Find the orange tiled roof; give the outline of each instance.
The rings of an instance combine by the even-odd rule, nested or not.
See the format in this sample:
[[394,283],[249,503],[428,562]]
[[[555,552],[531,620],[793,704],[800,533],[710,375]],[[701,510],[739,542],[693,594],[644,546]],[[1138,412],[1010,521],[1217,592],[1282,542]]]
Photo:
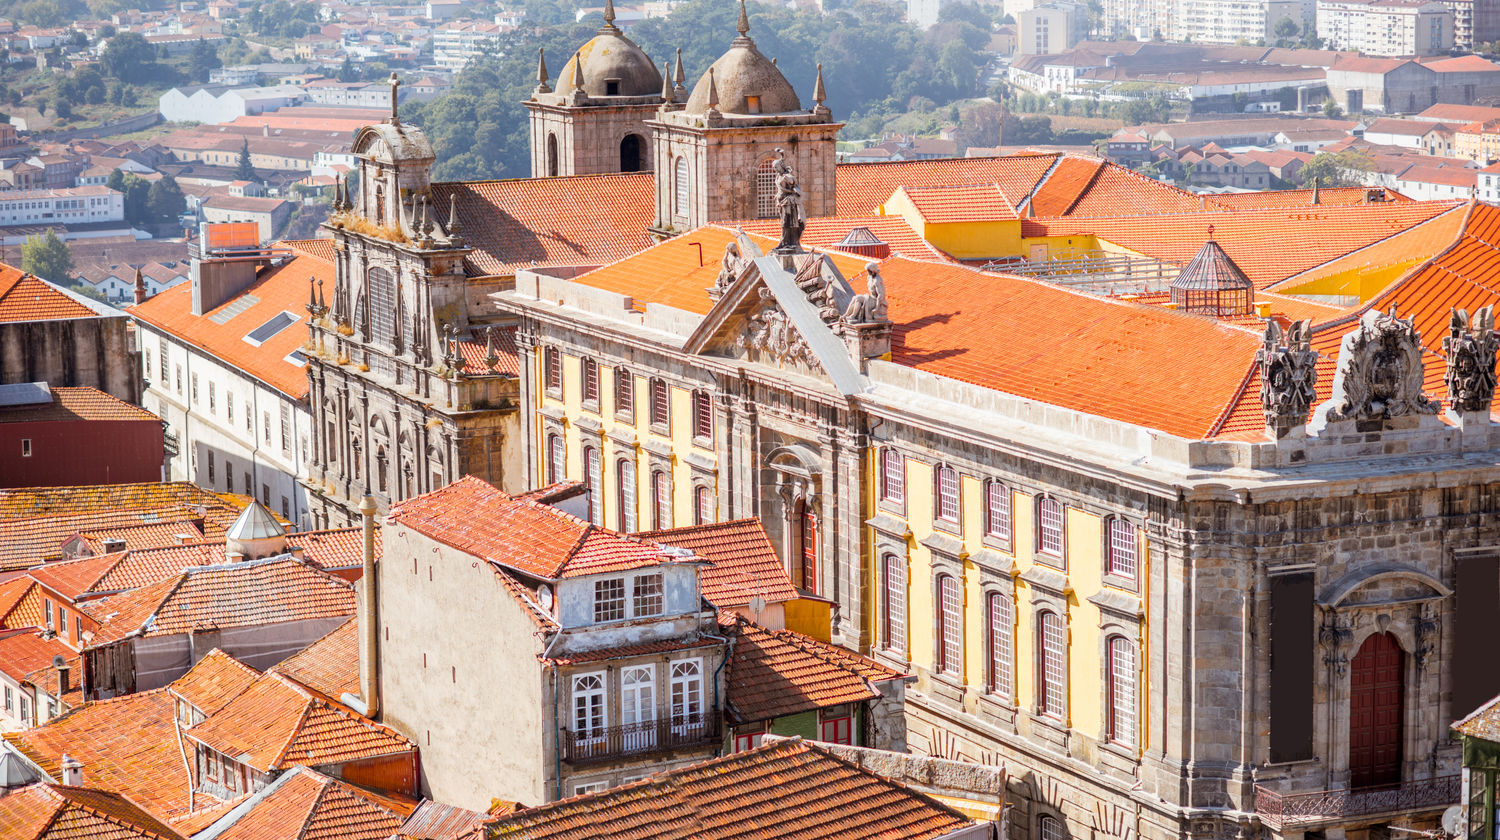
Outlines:
[[[808,219],[801,242],[807,248],[827,251],[836,249],[838,243],[854,228],[863,227],[891,248],[891,253],[918,259],[952,260],[950,256],[933,246],[912,229],[903,216],[886,216],[817,217]],[[759,219],[722,224],[723,228],[739,228],[754,236],[758,241],[764,239],[774,245],[780,235],[780,221],[775,219]]]
[[0,264],[0,322],[48,320],[97,317],[100,313],[82,303],[55,285],[5,264]]
[[425,799],[402,825],[397,836],[417,840],[459,840],[479,828],[489,815]]
[[448,486],[402,502],[391,509],[390,520],[486,561],[544,578],[570,577],[658,565],[669,562],[657,545],[602,528],[533,499],[513,497],[475,477],[469,475]]
[[187,736],[221,753],[232,756],[265,773],[300,765],[325,765],[416,751],[415,745],[390,728],[374,722],[274,671],[268,672],[212,716],[186,731]]
[[1015,208],[996,184],[980,184],[924,187],[905,187],[901,189],[920,215],[927,223],[945,223],[979,221],[1010,220],[1018,217]]
[[1369,191],[1382,193],[1384,202],[1408,202],[1412,200],[1393,189],[1374,187],[1321,187],[1317,190],[1318,200],[1314,206],[1312,189],[1280,190],[1271,190],[1242,193],[1229,193],[1205,197],[1209,208],[1238,209],[1285,208],[1316,206],[1339,206],[1372,203],[1367,200]]
[[129,509],[31,517],[0,523],[0,569],[25,569],[45,562],[58,561],[62,556],[62,544],[75,534],[101,529],[130,526],[155,521],[173,521],[183,514],[178,507],[154,510],[135,510]]
[[[192,344],[297,400],[307,396],[308,382],[304,367],[286,360],[290,354],[301,349],[308,339],[308,314],[304,311],[309,294],[309,276],[322,280],[329,294],[335,282],[335,265],[304,250],[294,249],[293,257],[281,265],[261,272],[253,284],[209,313],[194,315],[191,310],[191,283],[175,285],[128,309],[138,320]],[[290,312],[297,320],[257,346],[243,340],[246,335],[283,312]],[[230,315],[227,310],[253,298],[254,302]]]
[[[177,482],[0,489],[0,522],[9,522],[19,519],[67,514],[129,510],[153,511],[174,506],[185,511],[201,506],[213,509],[229,509],[231,505],[226,498],[186,481]],[[236,517],[246,503],[231,506]]]
[[162,420],[158,416],[97,389],[85,386],[52,386],[50,390],[52,399],[50,404],[0,407],[0,423],[23,422],[107,421],[142,421],[158,423]]
[[1319,278],[1353,271],[1378,270],[1404,264],[1413,264],[1427,260],[1448,247],[1455,241],[1463,227],[1467,214],[1461,206],[1455,206],[1452,210],[1410,227],[1393,235],[1352,251],[1335,259],[1293,275],[1269,287],[1270,291],[1294,293],[1296,289]]
[[192,632],[196,629],[242,627],[350,615],[354,614],[353,586],[296,558],[287,555],[218,566],[185,568],[174,577],[113,597],[100,609],[101,623],[91,644],[98,647],[133,636],[148,637]]
[[797,599],[798,595],[787,576],[779,558],[758,518],[748,518],[719,523],[636,533],[637,537],[664,545],[688,549],[711,564],[702,570],[700,582],[703,597],[719,608],[747,605],[753,596],[759,595],[771,604]]
[[43,638],[40,631],[24,630],[10,632],[0,635],[0,671],[20,683],[31,673],[41,668],[50,666],[53,657],[59,655],[70,658],[74,655],[72,649],[55,638],[49,639]]
[[86,545],[95,553],[103,552],[105,542],[112,540],[123,540],[125,549],[150,548],[182,544],[184,537],[193,540],[202,540],[204,536],[199,526],[191,519],[177,520],[99,529],[81,534]]
[[1108,165],[1104,160],[1069,155],[1061,158],[1053,171],[1031,197],[1026,206],[1028,215],[1039,216],[1065,216],[1072,207],[1090,187],[1099,173]]
[[859,654],[790,630],[768,630],[743,619],[738,619],[725,629],[736,634],[726,677],[727,700],[740,722],[756,722],[826,707],[869,700],[880,696],[871,683],[905,678],[902,674]]
[[357,693],[359,689],[359,654],[358,617],[352,617],[343,624],[302,651],[273,666],[272,670],[285,675],[315,691],[336,699],[346,693]]
[[26,598],[35,585],[34,581],[28,577],[24,576],[0,582],[0,627],[5,628],[27,626],[37,626],[32,624],[20,625],[10,621],[11,614]]
[[1074,202],[1067,212],[1071,216],[1134,216],[1189,212],[1199,205],[1198,197],[1116,164],[1107,163],[1094,176],[1085,192]]
[[[303,549],[305,559],[316,567],[326,570],[361,567],[363,558],[363,536],[361,527],[353,528],[303,532],[288,534],[288,545]],[[382,549],[382,532],[378,527],[374,533],[374,542],[375,557],[380,558]]]
[[296,767],[248,800],[246,809],[223,818],[214,824],[217,840],[378,840],[392,837],[417,806],[417,801],[402,797],[376,794],[305,767]]
[[10,840],[155,840],[185,840],[182,835],[152,816],[121,794],[88,788],[39,783],[12,792],[0,799],[0,835]]
[[196,663],[184,674],[166,686],[168,692],[186,701],[207,716],[212,716],[251,686],[261,675],[259,671],[241,662],[216,647]]
[[49,658],[48,663],[33,670],[25,676],[24,682],[33,685],[43,692],[61,700],[65,708],[75,708],[83,703],[83,697],[81,684],[82,664],[82,657],[69,651],[62,654],[65,658],[69,671],[69,677],[67,691],[62,690],[60,674]]
[[826,840],[870,840],[890,838],[933,840],[974,823],[952,808],[842,760],[806,741],[791,739],[659,774],[641,781],[500,816],[487,824],[491,835],[523,836],[531,840]]
[[498,326],[492,328],[495,332],[494,352],[497,360],[493,368],[486,364],[488,341],[485,330],[478,328],[471,329],[468,334],[457,342],[460,354],[463,358],[466,370],[472,374],[498,373],[513,376],[519,376],[520,372],[518,352],[515,343],[515,326]]
[[836,216],[863,216],[872,214],[899,188],[939,187],[948,185],[994,183],[1014,207],[1037,187],[1061,156],[1057,154],[1026,154],[989,158],[960,158],[908,161],[839,164],[836,169]]

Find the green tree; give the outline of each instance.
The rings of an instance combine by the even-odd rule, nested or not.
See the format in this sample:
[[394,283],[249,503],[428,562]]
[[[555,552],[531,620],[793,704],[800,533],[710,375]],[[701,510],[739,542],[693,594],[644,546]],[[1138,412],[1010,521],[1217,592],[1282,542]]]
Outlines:
[[1294,42],[1302,29],[1297,22],[1288,17],[1283,17],[1274,24],[1273,33],[1276,37],[1278,46],[1288,45]]
[[110,39],[100,58],[100,64],[105,74],[121,81],[138,83],[148,81],[158,73],[156,49],[139,33],[123,32]]
[[45,235],[29,236],[22,245],[22,270],[55,283],[66,286],[72,283],[73,264],[70,252],[66,245],[50,228]]
[[216,49],[201,37],[195,44],[189,58],[188,67],[188,72],[191,79],[198,82],[206,82],[211,71],[222,67],[222,63]]
[[107,187],[123,194],[124,215],[127,222],[133,225],[147,225],[155,221],[149,207],[149,200],[152,184],[133,173],[126,173],[116,168],[105,182]]
[[1338,119],[1345,115],[1343,111],[1331,97],[1323,102],[1322,110],[1325,117],[1331,119]]
[[1366,149],[1350,148],[1339,152],[1319,152],[1299,170],[1296,177],[1304,187],[1311,187],[1315,180],[1318,185],[1326,187],[1360,186],[1364,181],[1364,176],[1375,169],[1374,159]]
[[256,180],[257,176],[254,168],[252,164],[250,152],[248,144],[248,138],[244,138],[235,173],[236,179],[251,181]]
[[185,197],[175,180],[169,175],[164,175],[161,179],[150,185],[147,198],[147,211],[157,222],[167,222],[180,216],[186,209]]

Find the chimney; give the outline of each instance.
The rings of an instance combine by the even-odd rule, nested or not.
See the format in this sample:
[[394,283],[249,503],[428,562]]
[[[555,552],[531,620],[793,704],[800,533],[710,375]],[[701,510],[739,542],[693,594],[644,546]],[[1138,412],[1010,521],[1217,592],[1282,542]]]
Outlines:
[[363,569],[360,583],[361,593],[359,608],[361,697],[364,707],[363,714],[375,720],[379,712],[378,607],[377,574],[374,551],[375,515],[377,509],[373,497],[367,492],[360,501],[363,530]]
[[61,761],[62,785],[81,787],[83,783],[83,765],[74,758],[64,754]]
[[60,654],[53,657],[53,665],[58,675],[58,700],[69,691],[70,666],[64,656]]
[[121,538],[107,538],[102,541],[102,548],[104,553],[112,553],[124,550],[126,547],[126,541]]

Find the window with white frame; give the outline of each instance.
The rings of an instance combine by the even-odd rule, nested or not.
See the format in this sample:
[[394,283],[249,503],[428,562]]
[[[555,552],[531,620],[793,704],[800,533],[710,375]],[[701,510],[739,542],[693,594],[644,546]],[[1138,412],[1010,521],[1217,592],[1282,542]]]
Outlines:
[[986,481],[985,504],[985,536],[1002,541],[1007,541],[1011,538],[1012,518],[1012,502],[1010,489],[999,481]]
[[686,727],[702,726],[704,722],[703,693],[703,672],[702,661],[697,659],[675,661],[671,663],[670,690],[672,724],[674,728],[680,730]]
[[899,653],[905,651],[907,574],[905,560],[893,554],[886,554],[883,559],[884,597],[883,609],[884,641],[887,649]]
[[628,415],[632,424],[634,420],[634,381],[633,374],[623,367],[616,367],[614,374],[615,402],[615,409],[618,414]]
[[992,593],[988,596],[987,613],[989,632],[989,664],[988,687],[992,693],[1008,699],[1013,697],[1014,606],[1011,597],[1000,593]]
[[589,446],[584,449],[585,480],[590,522],[597,525],[603,525],[603,496],[602,463],[598,448]]
[[936,497],[935,514],[938,519],[950,523],[957,523],[959,519],[959,479],[956,470],[947,466],[938,466],[935,471]]
[[904,479],[905,465],[903,456],[891,446],[883,450],[881,461],[881,494],[882,500],[900,504],[904,499]]
[[938,622],[937,669],[945,673],[955,675],[960,672],[962,653],[962,597],[960,587],[956,578],[950,575],[941,575],[938,579],[939,618]]
[[573,701],[573,730],[576,736],[587,738],[602,738],[607,724],[607,713],[605,701],[605,674],[601,673],[579,674],[573,677],[572,693]]
[[210,379],[208,386],[208,409],[211,415],[215,413],[217,401],[216,396],[216,383]]
[[1137,570],[1137,560],[1138,530],[1131,522],[1118,518],[1109,519],[1108,561],[1108,573],[1134,582]]
[[662,573],[641,574],[634,578],[632,588],[632,617],[637,618],[660,616],[664,610],[663,594],[664,590]]
[[608,789],[609,785],[607,781],[596,781],[594,782],[575,784],[573,787],[573,795],[575,796],[604,791]]
[[707,487],[700,486],[695,489],[695,525],[712,524],[715,520],[715,510],[716,506],[713,492]]
[[1062,718],[1065,702],[1066,656],[1065,633],[1061,617],[1055,612],[1048,610],[1038,615],[1041,688],[1039,695],[1041,713],[1054,718]]
[[1108,652],[1109,740],[1128,745],[1135,743],[1136,721],[1136,646],[1126,637],[1117,635],[1109,639]]
[[671,497],[671,480],[665,471],[658,470],[652,473],[652,494],[653,528],[658,529],[672,528]]
[[545,388],[551,390],[560,390],[562,386],[562,362],[560,352],[555,348],[548,348],[543,349],[544,373],[544,380]]
[[636,509],[636,473],[634,461],[628,459],[620,459],[617,463],[616,479],[617,483],[618,515],[618,528],[621,532],[630,533],[637,530]]
[[563,480],[565,473],[565,453],[564,442],[560,434],[554,433],[548,435],[547,446],[546,480],[549,485]]
[[595,581],[594,610],[594,622],[605,622],[626,618],[626,593],[624,578],[609,578]]
[[1060,502],[1050,497],[1042,496],[1037,501],[1037,550],[1040,555],[1060,561],[1064,555],[1064,508]]

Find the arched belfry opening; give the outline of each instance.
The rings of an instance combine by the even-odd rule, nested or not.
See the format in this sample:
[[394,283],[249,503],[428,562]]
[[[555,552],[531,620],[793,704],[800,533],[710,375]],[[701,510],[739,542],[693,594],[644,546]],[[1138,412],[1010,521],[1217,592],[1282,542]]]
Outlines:
[[626,135],[622,140],[620,146],[620,172],[636,172],[642,170],[644,143],[640,134],[631,133]]

